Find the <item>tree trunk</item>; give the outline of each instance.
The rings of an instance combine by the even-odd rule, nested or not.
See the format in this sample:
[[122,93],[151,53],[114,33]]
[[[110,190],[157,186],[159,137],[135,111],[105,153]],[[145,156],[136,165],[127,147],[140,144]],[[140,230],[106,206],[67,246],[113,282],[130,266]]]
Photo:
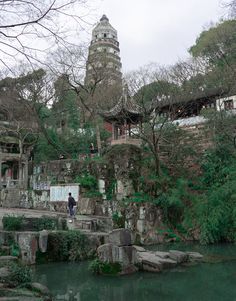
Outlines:
[[96,136],[97,144],[98,154],[101,155],[101,141],[100,130],[98,121],[96,119]]
[[22,161],[23,149],[23,144],[21,140],[19,140],[19,149],[20,153],[19,156],[20,154],[19,159],[19,168],[18,166],[19,170],[19,186],[22,187],[23,181],[22,165]]

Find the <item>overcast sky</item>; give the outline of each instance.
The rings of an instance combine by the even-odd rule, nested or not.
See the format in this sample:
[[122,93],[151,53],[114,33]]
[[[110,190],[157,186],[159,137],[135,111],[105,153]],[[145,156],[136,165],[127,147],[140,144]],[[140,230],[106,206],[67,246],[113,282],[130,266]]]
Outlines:
[[187,49],[193,44],[203,28],[209,26],[210,22],[215,22],[221,18],[226,12],[222,7],[222,1],[218,0],[102,0],[99,4],[97,13],[98,19],[105,13],[109,19],[111,24],[118,32],[118,38],[120,43],[121,57],[124,72],[135,70],[144,65],[153,62],[163,65],[173,64],[179,59],[187,57]]

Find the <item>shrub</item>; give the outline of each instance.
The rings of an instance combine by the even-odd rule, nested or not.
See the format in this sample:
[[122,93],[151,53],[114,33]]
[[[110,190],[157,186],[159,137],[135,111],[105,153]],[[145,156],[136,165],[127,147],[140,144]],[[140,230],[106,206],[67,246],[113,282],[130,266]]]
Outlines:
[[7,231],[18,231],[22,229],[23,225],[24,216],[17,216],[11,215],[7,215],[3,217],[2,221],[3,225],[3,229]]
[[80,177],[79,176],[77,177],[76,178],[75,182],[79,183],[83,188],[95,191],[97,190],[97,181],[96,177],[95,177],[91,175],[88,174]]
[[20,253],[20,249],[18,244],[16,243],[12,243],[10,247],[11,249],[11,256],[19,257]]
[[115,212],[112,214],[113,228],[115,229],[124,228],[125,226],[125,217],[121,215],[117,212]]
[[120,273],[122,269],[121,270],[121,266],[119,262],[112,263],[104,262],[103,262],[98,259],[96,259],[92,261],[89,266],[89,270],[94,274],[114,275],[116,275]]
[[53,217],[43,216],[40,218],[34,219],[33,222],[33,227],[35,231],[50,230],[57,230],[59,226],[58,223],[58,219]]
[[71,230],[67,231],[63,231],[53,232],[49,233],[48,240],[48,261],[77,261],[81,260],[86,259],[92,256],[89,244],[88,238],[78,230]]
[[31,282],[32,278],[32,276],[31,271],[29,267],[25,265],[14,263],[10,263],[9,265],[10,275],[8,279],[7,278],[7,282],[15,286],[21,285],[24,284]]
[[171,229],[167,229],[163,230],[157,230],[157,234],[159,234],[164,235],[167,240],[169,241],[173,241],[177,242],[181,241],[181,238]]

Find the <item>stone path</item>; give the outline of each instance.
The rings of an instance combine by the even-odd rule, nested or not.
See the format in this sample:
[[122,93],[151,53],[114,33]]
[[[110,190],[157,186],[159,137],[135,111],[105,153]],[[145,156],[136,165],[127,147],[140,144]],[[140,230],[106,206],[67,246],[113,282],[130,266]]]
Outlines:
[[39,218],[43,216],[58,217],[62,217],[67,218],[67,224],[69,229],[76,229],[80,230],[85,233],[94,233],[104,235],[108,232],[112,230],[112,222],[111,218],[103,216],[76,215],[76,219],[70,219],[66,213],[57,212],[53,211],[39,210],[30,209],[10,208],[4,208],[0,207],[0,230],[3,229],[2,221],[3,215],[25,216],[26,218],[30,218],[34,217]]
[[66,216],[66,214],[64,213],[52,211],[42,210],[29,209],[13,208],[6,208],[0,207],[0,218],[1,218],[5,215],[14,215],[19,216],[24,215],[28,217],[40,217],[44,215],[51,216]]
[[37,217],[39,218],[43,216],[50,216],[54,217],[59,216],[64,217],[68,216],[64,213],[56,212],[52,211],[28,209],[12,208],[4,208],[0,207],[0,230],[3,228],[2,221],[3,216],[7,215],[22,216],[22,215],[26,217]]

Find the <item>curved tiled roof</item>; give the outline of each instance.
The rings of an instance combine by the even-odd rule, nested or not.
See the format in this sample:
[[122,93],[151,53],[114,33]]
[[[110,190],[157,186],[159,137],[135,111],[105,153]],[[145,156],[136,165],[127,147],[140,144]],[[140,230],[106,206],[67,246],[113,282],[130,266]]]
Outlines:
[[119,117],[123,117],[123,118],[131,116],[143,116],[143,112],[142,107],[137,104],[133,98],[128,95],[123,93],[116,105],[114,107],[107,111],[101,111],[100,114],[102,116],[106,119],[111,119]]

